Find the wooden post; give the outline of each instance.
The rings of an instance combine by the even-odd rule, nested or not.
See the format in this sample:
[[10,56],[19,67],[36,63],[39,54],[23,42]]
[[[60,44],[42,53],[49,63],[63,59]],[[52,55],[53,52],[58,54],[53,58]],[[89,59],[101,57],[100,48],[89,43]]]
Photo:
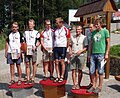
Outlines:
[[[110,68],[110,53],[105,67],[105,79],[108,79],[109,78]],[[110,34],[110,30],[111,20],[111,12],[106,12],[106,27],[108,30]]]

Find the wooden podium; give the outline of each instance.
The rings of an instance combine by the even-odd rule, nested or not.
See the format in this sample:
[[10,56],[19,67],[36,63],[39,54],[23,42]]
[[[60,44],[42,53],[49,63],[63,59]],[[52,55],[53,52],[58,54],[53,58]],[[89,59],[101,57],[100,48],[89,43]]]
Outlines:
[[98,94],[90,93],[88,93],[86,92],[87,88],[86,90],[87,87],[86,86],[82,86],[79,90],[71,90],[72,94],[73,94],[73,98],[98,98]]
[[61,83],[57,83],[59,82],[55,83],[49,79],[45,81],[43,80],[41,80],[40,83],[43,87],[44,93],[44,98],[60,98],[64,96],[65,96],[65,88],[66,80],[65,80]]
[[31,88],[35,85],[33,84],[29,84],[25,85],[24,83],[26,82],[22,82],[22,84],[21,85],[17,85],[17,81],[15,84],[9,85],[10,90],[11,88],[13,98],[26,98],[27,96],[31,96],[33,93],[33,88]]

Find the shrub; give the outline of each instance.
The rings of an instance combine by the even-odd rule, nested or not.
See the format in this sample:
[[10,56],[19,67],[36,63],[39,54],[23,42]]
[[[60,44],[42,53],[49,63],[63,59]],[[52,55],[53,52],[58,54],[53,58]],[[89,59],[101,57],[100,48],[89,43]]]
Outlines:
[[110,50],[110,55],[117,56],[119,56],[120,58],[120,45],[115,45],[111,47]]

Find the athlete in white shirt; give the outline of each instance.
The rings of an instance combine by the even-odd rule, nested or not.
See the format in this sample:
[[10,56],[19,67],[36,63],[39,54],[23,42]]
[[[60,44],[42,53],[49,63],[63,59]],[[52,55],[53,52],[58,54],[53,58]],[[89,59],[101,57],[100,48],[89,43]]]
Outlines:
[[[56,22],[57,28],[54,32],[54,55],[56,67],[57,77],[54,81],[55,82],[62,82],[64,78],[65,66],[65,61],[64,60],[66,56],[66,52],[67,48],[69,45],[70,36],[70,32],[67,28],[63,26],[63,19],[61,18],[56,18]],[[59,61],[60,61],[62,66],[62,71],[60,76],[60,74],[59,65]]]
[[[26,30],[24,34],[26,45],[27,43],[27,52],[25,54],[26,70],[27,80],[25,84],[29,84],[34,83],[36,71],[36,67],[37,53],[37,48],[40,44],[40,35],[38,31],[34,30],[35,22],[33,19],[30,19],[28,23],[29,23],[28,26],[29,26],[29,30],[27,32]],[[33,71],[31,72],[33,72],[32,75],[31,80],[30,78],[30,61],[32,60]]]
[[43,53],[43,61],[44,73],[45,75],[43,80],[47,80],[48,75],[47,75],[49,68],[50,70],[50,79],[53,80],[54,79],[53,76],[53,71],[54,67],[53,62],[53,51],[52,53],[53,47],[53,30],[51,28],[51,24],[50,20],[45,20],[45,28],[46,26],[45,30],[42,31],[40,36],[41,40],[41,45]]
[[17,30],[19,29],[17,21],[16,23],[15,21],[12,25],[12,30],[8,35],[8,37],[6,41],[5,54],[6,59],[7,57],[7,64],[10,64],[10,68],[11,80],[9,83],[9,85],[14,84],[15,83],[14,76],[14,64],[16,64],[18,73],[18,85],[20,85],[22,81],[21,77],[22,79],[22,72],[20,64],[22,62],[21,51],[21,43],[23,42],[22,37],[23,37],[22,34]]

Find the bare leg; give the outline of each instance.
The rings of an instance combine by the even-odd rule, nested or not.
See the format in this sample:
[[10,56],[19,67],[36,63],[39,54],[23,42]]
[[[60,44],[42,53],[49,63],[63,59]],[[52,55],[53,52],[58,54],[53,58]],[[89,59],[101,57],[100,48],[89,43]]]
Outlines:
[[11,63],[10,68],[11,80],[14,80],[14,64],[12,64]]
[[49,64],[50,70],[50,76],[53,76],[54,69],[54,65],[53,61],[50,61],[50,66]]
[[56,69],[57,77],[60,78],[60,74],[59,67],[59,61],[57,59],[55,62],[56,66],[55,64]]
[[48,71],[48,62],[44,62],[43,67],[44,65],[44,73],[45,77],[47,77]]
[[95,73],[91,75],[91,78],[93,82],[93,86],[95,89]]
[[77,85],[76,80],[76,70],[74,69],[72,69],[72,75],[73,85]]
[[98,88],[102,89],[103,79],[103,75],[99,75],[99,83]]
[[17,67],[18,77],[19,75],[18,80],[21,80],[22,76],[22,74],[21,65],[16,65]]
[[95,76],[95,88],[97,86],[97,82],[99,77],[98,70],[99,69],[96,69]]
[[26,62],[26,72],[27,80],[30,80],[30,63],[28,62]]
[[64,60],[61,60],[62,70],[61,77],[64,78],[65,68],[65,64]]
[[35,80],[36,70],[37,70],[36,63],[37,62],[32,62],[33,70],[32,80]]
[[82,74],[82,70],[78,70],[78,85],[80,86],[82,78],[83,72]]

